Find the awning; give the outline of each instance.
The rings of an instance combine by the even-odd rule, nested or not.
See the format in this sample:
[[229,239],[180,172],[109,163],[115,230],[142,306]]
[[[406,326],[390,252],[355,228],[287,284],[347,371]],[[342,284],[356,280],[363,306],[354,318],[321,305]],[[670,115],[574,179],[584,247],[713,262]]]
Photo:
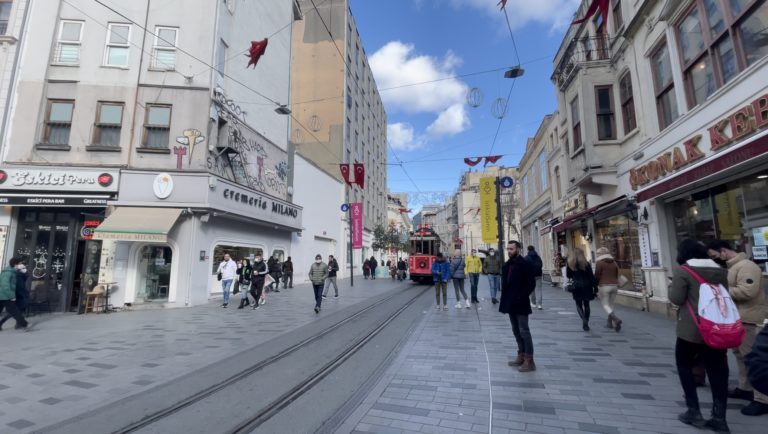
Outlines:
[[585,217],[588,217],[597,212],[601,209],[621,200],[625,199],[626,195],[622,195],[618,197],[598,205],[592,207],[585,210],[564,218],[563,222],[560,223],[552,228],[555,233],[563,231],[572,225],[575,221]]
[[100,240],[138,241],[167,242],[167,235],[181,214],[182,209],[164,208],[119,207],[111,214],[95,229],[93,239]]

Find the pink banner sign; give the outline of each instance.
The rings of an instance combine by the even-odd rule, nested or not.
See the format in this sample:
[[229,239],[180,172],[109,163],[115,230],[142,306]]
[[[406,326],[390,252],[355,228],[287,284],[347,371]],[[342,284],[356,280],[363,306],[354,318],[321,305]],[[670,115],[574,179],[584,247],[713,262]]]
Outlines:
[[352,228],[352,249],[362,249],[363,245],[363,214],[362,203],[352,203],[351,206]]

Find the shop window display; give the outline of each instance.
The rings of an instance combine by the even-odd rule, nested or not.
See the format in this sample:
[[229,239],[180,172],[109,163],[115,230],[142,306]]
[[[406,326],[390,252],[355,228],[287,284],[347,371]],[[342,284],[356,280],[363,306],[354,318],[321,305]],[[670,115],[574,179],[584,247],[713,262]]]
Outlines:
[[214,249],[211,274],[216,274],[219,265],[223,260],[225,253],[229,253],[231,258],[236,261],[240,261],[244,258],[249,258],[252,263],[256,255],[264,255],[264,249],[259,247],[246,247],[226,245],[217,245]]
[[627,278],[630,283],[621,289],[641,291],[645,284],[642,269],[637,223],[623,215],[619,215],[596,223],[596,235],[595,246],[604,247],[608,249],[618,265],[620,274]]
[[171,248],[167,246],[152,245],[142,247],[140,254],[140,258],[138,266],[138,271],[139,275],[136,299],[136,303],[156,301],[164,301],[168,299],[170,284],[171,268],[173,257],[173,253]]

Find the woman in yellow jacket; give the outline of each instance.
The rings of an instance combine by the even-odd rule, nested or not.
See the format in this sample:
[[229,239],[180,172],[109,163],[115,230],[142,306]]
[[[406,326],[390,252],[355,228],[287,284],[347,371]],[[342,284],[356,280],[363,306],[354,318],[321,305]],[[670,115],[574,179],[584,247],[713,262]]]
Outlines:
[[469,277],[471,289],[471,303],[479,303],[477,296],[479,276],[482,271],[482,260],[478,257],[475,249],[471,249],[471,254],[465,261],[465,274]]

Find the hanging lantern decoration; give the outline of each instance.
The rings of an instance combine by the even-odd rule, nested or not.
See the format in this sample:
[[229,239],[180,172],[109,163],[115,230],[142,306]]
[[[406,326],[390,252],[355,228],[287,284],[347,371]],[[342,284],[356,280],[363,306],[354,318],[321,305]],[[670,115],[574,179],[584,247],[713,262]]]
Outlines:
[[482,104],[483,100],[483,95],[481,90],[477,87],[473,87],[468,91],[467,96],[467,103],[470,107],[477,108]]
[[500,98],[495,99],[492,105],[491,110],[494,117],[498,119],[501,119],[505,117],[507,108],[507,100],[504,98],[498,97]]
[[292,136],[292,141],[295,143],[301,143],[303,140],[303,131],[298,128],[293,131]]
[[309,127],[312,132],[319,132],[322,128],[322,122],[320,118],[315,114],[310,117],[309,122]]

